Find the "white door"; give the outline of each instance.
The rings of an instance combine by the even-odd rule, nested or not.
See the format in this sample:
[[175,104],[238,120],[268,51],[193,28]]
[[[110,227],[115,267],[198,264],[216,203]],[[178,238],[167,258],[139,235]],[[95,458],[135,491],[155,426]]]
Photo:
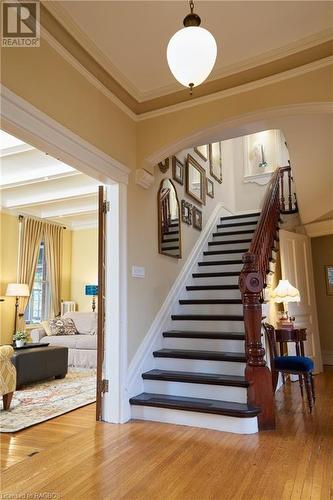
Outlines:
[[289,316],[295,316],[295,326],[301,328],[307,328],[307,341],[305,344],[305,354],[313,359],[315,364],[315,372],[321,372],[323,368],[322,364],[316,304],[310,239],[307,235],[281,230],[279,233],[282,279],[286,279],[299,290],[301,298],[300,303],[288,303]]

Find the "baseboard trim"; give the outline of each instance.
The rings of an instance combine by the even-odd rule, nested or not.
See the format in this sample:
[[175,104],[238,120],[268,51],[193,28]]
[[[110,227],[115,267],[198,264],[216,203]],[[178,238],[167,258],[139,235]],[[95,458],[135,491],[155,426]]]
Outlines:
[[128,369],[127,389],[129,398],[143,392],[143,381],[141,376],[143,372],[150,370],[154,367],[154,360],[152,352],[162,347],[162,331],[170,327],[172,309],[175,305],[183,288],[185,281],[190,278],[192,271],[198,260],[199,256],[202,252],[209,236],[224,210],[226,215],[234,215],[225,209],[220,202],[215,208],[207,222],[204,228],[173,285],[147,333],[134,357]]

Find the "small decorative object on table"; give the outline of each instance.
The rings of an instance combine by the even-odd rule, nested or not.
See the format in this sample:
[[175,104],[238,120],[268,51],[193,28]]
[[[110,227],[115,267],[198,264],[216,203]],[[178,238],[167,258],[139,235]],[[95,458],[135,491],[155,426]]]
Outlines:
[[197,208],[198,207],[193,206],[192,212],[193,220],[193,227],[201,231],[202,229],[202,211]]
[[279,323],[277,324],[278,328],[290,329],[294,328],[293,322],[295,319],[295,317],[289,317],[287,304],[290,302],[300,302],[300,295],[299,290],[291,285],[288,280],[279,280],[279,284],[271,293],[271,298],[273,302],[280,303],[284,303],[284,311],[280,313]]
[[25,331],[16,331],[16,332],[13,337],[14,342],[16,347],[23,347],[26,341],[27,337],[27,335]]
[[189,225],[192,225],[192,204],[191,204],[185,200],[182,200],[181,203],[181,217],[183,222]]
[[98,286],[96,285],[86,285],[85,288],[85,295],[88,296],[92,296],[92,311],[94,312],[96,308],[96,297],[98,294]]

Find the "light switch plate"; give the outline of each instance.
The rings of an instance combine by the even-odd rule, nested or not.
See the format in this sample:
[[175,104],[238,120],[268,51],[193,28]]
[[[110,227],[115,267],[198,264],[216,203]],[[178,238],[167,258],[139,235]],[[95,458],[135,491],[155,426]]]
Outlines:
[[132,268],[132,277],[139,278],[144,278],[145,276],[145,268],[140,266],[137,266],[133,265]]

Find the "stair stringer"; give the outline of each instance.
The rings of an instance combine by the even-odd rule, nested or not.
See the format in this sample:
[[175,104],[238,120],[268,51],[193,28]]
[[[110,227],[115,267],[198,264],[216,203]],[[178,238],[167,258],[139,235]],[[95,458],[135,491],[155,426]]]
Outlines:
[[170,329],[172,323],[171,316],[179,300],[183,294],[186,283],[191,280],[192,273],[196,269],[198,260],[199,260],[220,217],[227,216],[236,215],[226,209],[222,203],[218,203],[211,215],[173,285],[134,357],[130,364],[128,371],[127,384],[125,391],[125,397],[128,399],[142,392],[144,385],[142,377],[142,373],[150,370],[154,368],[154,361],[153,352],[162,348],[163,342],[162,332],[166,330]]

